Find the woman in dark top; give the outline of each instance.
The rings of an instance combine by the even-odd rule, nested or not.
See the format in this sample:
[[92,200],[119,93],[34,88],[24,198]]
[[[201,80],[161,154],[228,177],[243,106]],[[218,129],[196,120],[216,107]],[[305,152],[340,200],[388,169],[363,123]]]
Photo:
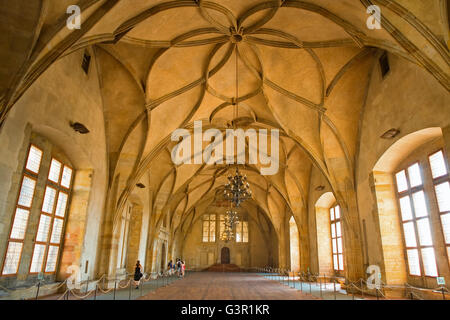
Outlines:
[[134,280],[136,285],[136,289],[140,288],[139,287],[140,280],[142,277],[143,276],[142,271],[142,267],[139,260],[138,260],[136,264],[134,275]]

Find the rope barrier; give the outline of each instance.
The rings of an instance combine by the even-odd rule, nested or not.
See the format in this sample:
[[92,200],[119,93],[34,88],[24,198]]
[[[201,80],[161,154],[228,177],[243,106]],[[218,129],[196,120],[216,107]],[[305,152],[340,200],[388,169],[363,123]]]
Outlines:
[[104,294],[106,294],[114,290],[114,288],[104,290],[100,287],[98,287],[98,290]]
[[96,291],[94,290],[92,290],[87,293],[83,296],[78,296],[80,295],[76,294],[74,290],[70,290],[70,294],[71,292],[75,297],[80,299],[81,300],[82,300],[86,298],[92,294],[92,292]]
[[67,289],[57,300],[62,300],[62,297],[63,299],[66,295],[70,290],[71,289]]
[[61,283],[52,288],[49,288],[49,290],[55,290],[60,288],[65,284],[67,283],[67,279],[65,280]]
[[[442,286],[433,289],[427,288],[421,288],[415,287],[407,283],[404,286],[400,285],[388,285],[380,280],[381,288],[365,289],[362,285],[369,285],[365,279],[360,278],[359,280],[346,283],[346,288],[353,288],[362,293],[362,295],[367,294],[373,295],[374,293],[384,299],[389,300],[386,296],[384,289],[406,289],[405,295],[407,296],[409,290],[413,297],[423,300],[425,300],[412,290],[416,290],[422,292],[442,293],[444,300],[445,296],[450,294],[449,288]],[[289,273],[292,272],[281,268],[265,267],[263,268],[257,268],[256,270],[267,274],[261,275],[264,277],[272,280],[283,281],[290,281],[291,277]],[[317,282],[320,280],[328,280],[332,283],[339,283],[340,281],[334,276],[329,276],[311,273],[298,272],[296,277],[294,272],[292,277],[293,281],[308,282]],[[324,282],[325,288],[327,288],[327,284]],[[287,272],[287,278],[285,277]]]
[[118,285],[120,289],[122,289],[128,287],[131,282],[131,278],[126,284],[125,286],[121,286],[119,282],[119,285]]

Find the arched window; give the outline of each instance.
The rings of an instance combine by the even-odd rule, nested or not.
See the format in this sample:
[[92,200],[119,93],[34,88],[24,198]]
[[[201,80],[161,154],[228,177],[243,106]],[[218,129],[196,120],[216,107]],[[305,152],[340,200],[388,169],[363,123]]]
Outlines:
[[249,236],[248,225],[248,221],[240,221],[236,222],[236,238],[235,236],[236,242],[247,243],[248,243],[249,239],[248,234]]
[[216,226],[216,215],[214,214],[205,214],[204,216],[203,214],[202,237],[202,242],[215,242]]
[[339,272],[344,270],[344,259],[343,250],[342,229],[340,208],[338,204],[330,209],[330,219],[332,247],[333,264],[335,272]]
[[[403,237],[405,246],[409,272],[410,276],[423,276],[436,277],[439,275],[435,252],[435,246],[431,223],[433,212],[433,207],[437,207],[447,249],[447,255],[449,254],[450,240],[450,187],[448,169],[445,162],[443,151],[439,150],[428,157],[429,165],[425,167],[419,162],[410,165],[406,168],[397,172],[395,175],[397,194],[400,210],[400,217],[402,224]],[[434,190],[430,190],[427,186],[428,182],[424,177],[431,177],[432,184]],[[436,206],[430,205],[433,200],[437,202]],[[423,173],[422,170],[429,170],[432,172]]]
[[[35,241],[33,246],[32,257],[29,269],[30,275],[42,272],[53,275],[56,271],[65,222],[67,214],[72,182],[73,170],[69,164],[52,157],[44,157],[44,150],[31,143],[29,147],[25,163],[11,226],[6,254],[2,269],[2,275],[11,276],[17,274],[21,260],[25,238],[28,228],[32,208],[42,203],[40,210],[38,227],[35,231]],[[38,180],[45,180],[45,188],[43,199],[38,197],[36,190]],[[43,177],[45,167],[49,168],[48,175]]]

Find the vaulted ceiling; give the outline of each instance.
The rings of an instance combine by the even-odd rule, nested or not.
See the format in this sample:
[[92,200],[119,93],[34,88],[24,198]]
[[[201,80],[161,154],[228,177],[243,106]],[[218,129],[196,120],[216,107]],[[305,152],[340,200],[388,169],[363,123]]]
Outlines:
[[[302,220],[307,201],[312,167],[318,168],[336,194],[354,181],[354,162],[358,151],[359,121],[364,106],[371,75],[382,52],[386,50],[425,68],[448,90],[450,86],[448,50],[444,40],[447,27],[438,18],[444,8],[439,1],[381,0],[319,0],[301,1],[227,0],[213,1],[177,0],[80,0],[83,22],[81,30],[66,29],[66,9],[73,0],[28,1],[9,1],[2,9],[10,17],[24,16],[23,11],[27,12],[25,21],[2,24],[1,31],[15,37],[15,46],[8,52],[2,51],[0,91],[2,102],[0,123],[4,122],[8,112],[23,93],[54,61],[77,50],[90,47],[98,66],[107,127],[107,144],[111,186],[115,183],[118,190],[116,212],[119,212],[138,182],[143,182],[154,194],[154,212],[161,217],[172,213],[172,226],[176,229],[203,203],[214,201],[216,193],[225,182],[229,168],[224,165],[174,165],[169,154],[174,144],[169,137],[176,128],[192,129],[194,120],[202,120],[204,128],[212,127],[224,130],[233,121],[243,128],[278,128],[281,134],[280,169],[275,176],[261,176],[258,166],[247,165],[241,169],[247,174],[254,193],[252,204],[267,215],[277,229],[287,214]],[[382,30],[370,30],[367,26],[367,7],[373,4],[380,6],[382,13]],[[238,60],[239,98],[239,117],[234,120],[233,105],[235,100],[236,56]]]

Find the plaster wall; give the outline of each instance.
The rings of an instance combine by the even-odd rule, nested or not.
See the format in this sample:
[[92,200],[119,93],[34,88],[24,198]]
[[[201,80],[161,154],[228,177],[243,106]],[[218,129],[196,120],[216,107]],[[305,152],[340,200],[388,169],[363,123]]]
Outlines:
[[[90,177],[89,194],[84,203],[87,209],[86,221],[83,232],[84,236],[80,244],[79,260],[72,262],[81,267],[89,260],[87,272],[91,277],[94,275],[100,226],[103,214],[104,198],[106,193],[107,177],[106,149],[102,102],[94,56],[91,62],[89,74],[85,74],[81,67],[83,51],[78,51],[57,61],[30,87],[13,108],[0,132],[0,144],[2,151],[0,155],[0,228],[0,252],[4,252],[11,223],[14,201],[18,191],[17,175],[20,176],[25,155],[23,151],[23,146],[28,145],[31,133],[35,132],[45,137],[64,152],[73,164],[75,170],[92,170]],[[70,121],[83,123],[91,132],[86,135],[81,135],[75,132],[69,125]]]

